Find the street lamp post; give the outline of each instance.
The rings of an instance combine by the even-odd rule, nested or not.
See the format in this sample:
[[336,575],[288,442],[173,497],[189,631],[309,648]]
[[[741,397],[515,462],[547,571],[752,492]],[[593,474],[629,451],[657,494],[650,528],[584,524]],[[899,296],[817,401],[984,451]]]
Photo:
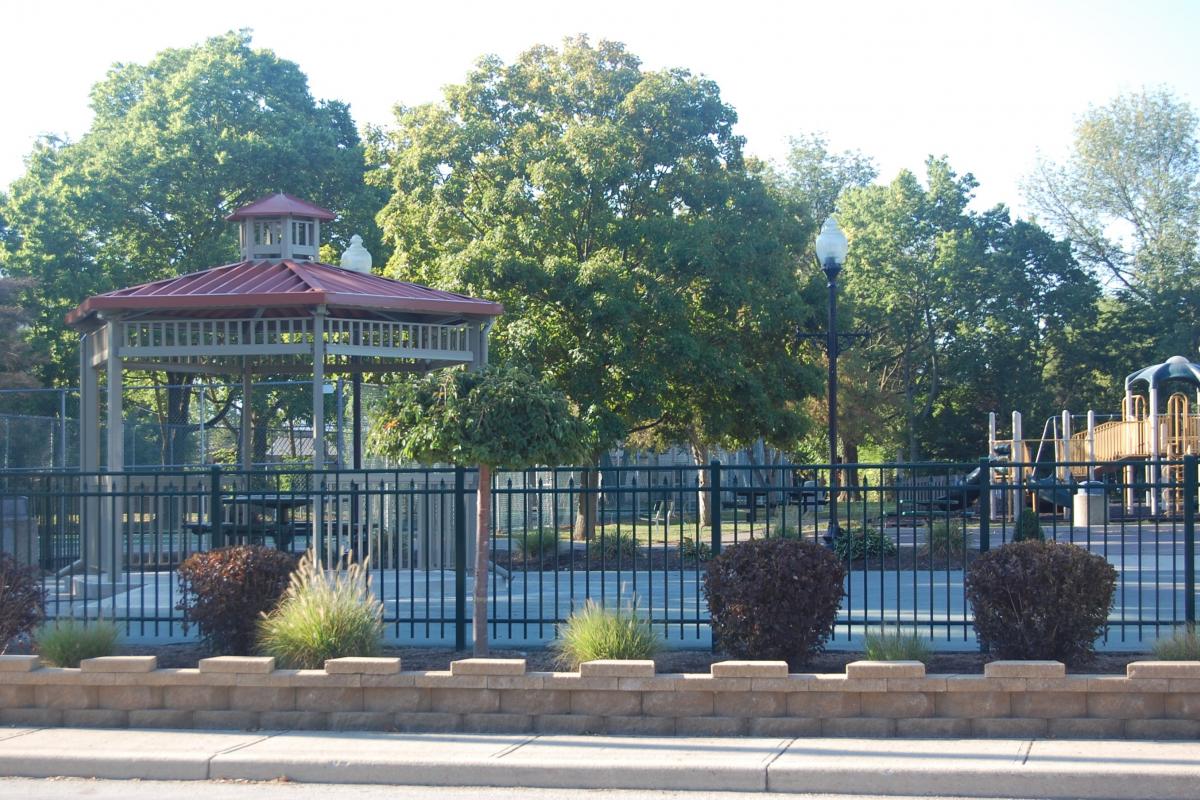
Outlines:
[[845,261],[848,249],[847,239],[831,215],[825,221],[815,244],[815,251],[822,270],[827,277],[829,297],[827,341],[828,373],[828,429],[830,460],[830,475],[828,501],[829,524],[825,538],[831,544],[839,534],[837,507],[838,483],[837,454],[837,361],[839,349],[836,312],[837,292],[837,277]]

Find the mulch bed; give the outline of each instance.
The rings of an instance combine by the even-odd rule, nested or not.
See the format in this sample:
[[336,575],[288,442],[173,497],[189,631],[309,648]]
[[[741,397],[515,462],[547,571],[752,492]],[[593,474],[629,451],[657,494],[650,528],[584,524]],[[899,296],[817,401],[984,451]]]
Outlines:
[[[198,643],[154,645],[125,645],[120,648],[121,655],[157,655],[160,668],[194,668],[199,659],[212,655]],[[450,661],[471,657],[470,651],[457,651],[447,648],[411,648],[386,649],[382,655],[401,658],[405,670],[448,670]],[[726,656],[703,651],[678,650],[665,652],[656,657],[657,672],[666,673],[707,673],[712,662],[727,660]],[[927,666],[928,674],[982,674],[984,664],[990,659],[983,654],[972,652],[947,652],[934,654]],[[1094,674],[1125,674],[1126,663],[1153,657],[1143,653],[1122,653],[1098,653],[1093,662],[1067,672]],[[830,651],[817,656],[806,664],[791,664],[794,671],[822,673],[842,673],[847,663],[862,659],[862,654],[854,651]],[[553,652],[546,649],[513,650],[509,649],[492,649],[490,656],[496,658],[525,658],[528,671],[552,671],[556,669]]]

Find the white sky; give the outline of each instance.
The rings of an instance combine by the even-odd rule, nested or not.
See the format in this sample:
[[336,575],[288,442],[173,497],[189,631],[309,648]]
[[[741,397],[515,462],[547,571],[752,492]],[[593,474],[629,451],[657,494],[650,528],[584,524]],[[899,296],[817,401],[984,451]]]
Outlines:
[[1200,104],[1200,3],[1195,0],[1069,0],[833,2],[657,2],[650,0],[465,2],[280,2],[209,0],[178,2],[0,0],[0,74],[6,76],[0,130],[0,187],[17,177],[35,136],[48,132],[77,137],[89,126],[88,91],[113,62],[146,62],[162,48],[186,46],[231,29],[253,28],[256,44],[297,62],[309,77],[314,96],[348,101],[357,122],[386,123],[396,102],[412,105],[440,98],[440,87],[461,80],[477,57],[490,51],[508,60],[535,43],[556,43],[575,32],[622,41],[651,68],[681,66],[714,79],[740,116],[739,130],[752,153],[780,160],[790,135],[822,130],[836,149],[857,148],[874,157],[888,180],[902,167],[920,171],[927,154],[947,154],[955,168],[979,178],[979,206],[1000,202],[1022,209],[1019,184],[1040,151],[1057,158],[1066,152],[1074,119],[1089,105],[1144,86],[1167,86],[1193,105]]

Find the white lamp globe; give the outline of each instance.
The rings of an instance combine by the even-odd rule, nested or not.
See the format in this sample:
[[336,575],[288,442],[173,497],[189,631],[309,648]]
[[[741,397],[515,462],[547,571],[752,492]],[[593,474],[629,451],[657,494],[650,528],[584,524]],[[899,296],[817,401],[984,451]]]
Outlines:
[[816,254],[822,267],[826,267],[831,261],[839,268],[844,264],[848,250],[848,242],[846,237],[839,227],[834,217],[830,216],[825,221],[815,243]]

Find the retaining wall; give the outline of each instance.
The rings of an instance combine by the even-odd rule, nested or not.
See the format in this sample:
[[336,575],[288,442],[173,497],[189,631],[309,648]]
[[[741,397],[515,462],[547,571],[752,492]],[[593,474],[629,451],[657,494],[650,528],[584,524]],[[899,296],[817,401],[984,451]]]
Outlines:
[[592,661],[574,673],[526,672],[524,659],[469,659],[453,662],[449,671],[403,672],[399,658],[347,658],[328,661],[324,670],[278,670],[272,658],[226,657],[203,659],[195,669],[158,669],[154,656],[109,657],[86,660],[79,669],[45,668],[36,656],[0,656],[0,725],[95,727],[585,733],[610,734],[904,737],[1016,737],[1200,739],[1200,662],[1134,662],[1125,676],[1067,675],[1061,662],[1000,661],[987,664],[984,675],[927,675],[920,662],[854,662],[841,674],[789,674],[786,662],[729,662],[713,663],[710,674],[656,674],[653,661]]

